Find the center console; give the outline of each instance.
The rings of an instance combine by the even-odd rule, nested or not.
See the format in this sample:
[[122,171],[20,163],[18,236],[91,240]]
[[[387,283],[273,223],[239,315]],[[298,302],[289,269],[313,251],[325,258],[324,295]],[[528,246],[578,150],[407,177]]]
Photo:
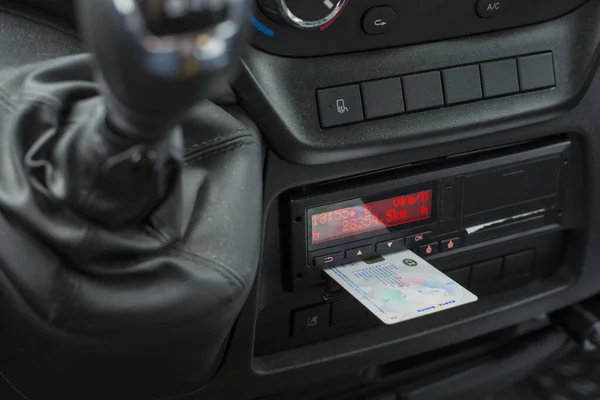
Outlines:
[[[525,372],[512,370],[515,365],[537,365],[563,343],[540,317],[600,291],[600,272],[595,267],[600,251],[589,244],[600,239],[600,224],[594,211],[598,197],[600,120],[598,65],[600,61],[600,3],[592,1],[503,2],[465,1],[387,2],[344,0],[313,3],[277,0],[256,1],[252,16],[253,45],[244,58],[244,72],[235,87],[241,104],[264,134],[266,144],[263,247],[259,274],[250,299],[235,328],[224,370],[247,378],[261,395],[287,393],[290,398],[369,398],[384,387],[411,399],[416,382],[432,380],[435,371],[458,371],[454,387],[470,387],[462,376],[470,352],[481,345],[487,361],[499,352],[522,360],[508,362],[500,369],[520,380]],[[379,322],[323,272],[328,267],[406,249],[412,250],[480,297],[476,303],[388,327]],[[227,387],[227,381],[216,376],[214,389]],[[489,377],[497,373],[487,365],[480,368]],[[498,350],[498,339],[515,351]],[[430,392],[417,398],[444,398]],[[239,366],[239,358],[250,359],[248,366]],[[511,381],[504,375],[497,382]]]
[[379,325],[375,318],[369,318],[365,309],[323,273],[323,269],[361,259],[366,260],[405,249],[411,249],[480,297],[526,285],[551,276],[559,269],[565,243],[565,220],[571,220],[573,211],[565,206],[573,194],[567,181],[573,173],[570,163],[572,147],[566,135],[543,140],[464,154],[457,154],[441,159],[389,169],[291,190],[281,197],[280,206],[282,274],[286,290],[292,293],[319,294],[320,301],[315,301],[269,304],[260,314],[257,322],[255,354],[262,355]]

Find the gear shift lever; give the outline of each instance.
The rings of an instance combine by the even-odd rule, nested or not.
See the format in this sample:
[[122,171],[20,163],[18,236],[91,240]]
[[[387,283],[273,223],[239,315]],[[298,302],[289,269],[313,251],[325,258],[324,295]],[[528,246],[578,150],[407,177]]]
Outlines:
[[[234,323],[254,320],[241,315],[258,269],[262,235],[262,192],[264,155],[260,132],[240,108],[232,104],[227,111],[207,101],[192,109],[193,104],[208,97],[219,81],[228,78],[238,59],[243,42],[246,0],[79,0],[80,25],[98,66],[96,83],[92,74],[92,57],[86,54],[56,58],[0,72],[0,321],[0,376],[29,398],[94,399],[178,398],[193,392],[203,398],[220,398],[227,379],[212,379],[229,362],[237,370],[241,356],[247,357],[245,339],[235,345]],[[231,388],[231,398],[244,397],[245,386]],[[184,163],[183,137],[188,150]],[[44,379],[34,379],[43,371]]]
[[195,103],[208,97],[218,84],[228,78],[239,60],[247,17],[247,0],[80,0],[79,5],[79,21],[86,43],[95,56],[105,83],[109,125],[130,138],[143,141],[163,136],[180,121],[184,113]]
[[237,64],[243,44],[247,7],[247,0],[80,0],[79,5],[79,22],[87,43],[94,55],[100,72],[99,77],[105,110],[72,135],[65,135],[55,150],[53,175],[48,185],[53,196],[79,213],[112,229],[128,224],[139,224],[165,198],[178,174],[183,151],[181,136],[174,129],[193,105],[206,98],[229,77]]

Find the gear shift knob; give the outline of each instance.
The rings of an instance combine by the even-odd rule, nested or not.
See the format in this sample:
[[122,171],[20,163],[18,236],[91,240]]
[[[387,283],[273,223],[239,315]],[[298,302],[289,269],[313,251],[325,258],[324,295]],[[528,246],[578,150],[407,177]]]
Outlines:
[[240,57],[247,18],[247,0],[80,0],[78,6],[80,29],[90,50],[95,56],[104,84],[109,126],[113,129],[135,141],[145,141],[160,138],[179,122],[187,110],[195,103],[210,96],[214,89],[230,76]]
[[78,213],[111,229],[141,224],[166,198],[175,198],[183,165],[183,138],[180,130],[173,129],[184,120],[184,115],[194,104],[210,96],[212,91],[230,77],[238,62],[244,43],[244,29],[247,24],[247,0],[79,0],[78,7],[80,29],[98,65],[102,97],[94,100],[103,105],[83,123],[72,128],[53,149],[53,173],[47,187],[56,200],[64,203]]

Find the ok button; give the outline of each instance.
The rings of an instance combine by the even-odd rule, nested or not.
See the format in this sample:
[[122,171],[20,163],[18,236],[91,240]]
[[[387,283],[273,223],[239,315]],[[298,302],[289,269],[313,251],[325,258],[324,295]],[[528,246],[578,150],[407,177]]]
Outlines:
[[406,243],[407,245],[420,244],[425,241],[428,240],[431,235],[431,231],[427,231],[429,232],[425,232],[409,236],[406,237]]

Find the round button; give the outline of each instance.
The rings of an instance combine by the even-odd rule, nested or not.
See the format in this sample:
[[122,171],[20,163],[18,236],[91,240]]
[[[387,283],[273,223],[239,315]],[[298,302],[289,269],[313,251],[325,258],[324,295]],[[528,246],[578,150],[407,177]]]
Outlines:
[[387,32],[394,24],[396,20],[396,12],[392,7],[386,6],[378,6],[367,10],[363,17],[362,23],[364,32],[370,35],[375,35]]
[[497,16],[504,12],[508,5],[508,0],[479,0],[477,4],[477,13],[480,17],[485,18],[492,18]]

